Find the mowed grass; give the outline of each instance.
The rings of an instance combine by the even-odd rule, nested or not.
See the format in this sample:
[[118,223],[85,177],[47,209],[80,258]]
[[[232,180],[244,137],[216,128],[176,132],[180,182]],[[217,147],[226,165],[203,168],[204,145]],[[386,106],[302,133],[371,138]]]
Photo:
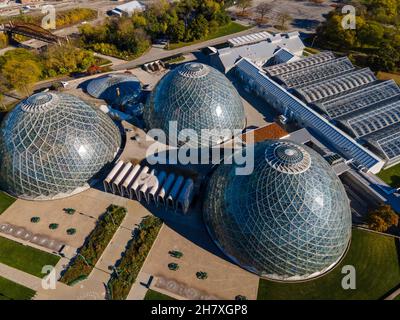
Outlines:
[[33,297],[36,293],[35,291],[6,279],[2,277],[0,277],[0,300],[29,300],[33,298]]
[[215,32],[210,33],[205,37],[201,39],[190,42],[184,42],[172,43],[170,44],[168,49],[170,50],[177,49],[183,47],[188,46],[199,43],[217,38],[236,33],[252,28],[248,26],[244,26],[235,22],[231,22],[227,24],[227,25],[219,27]]
[[376,175],[389,185],[395,188],[399,188],[400,186],[400,164],[398,164],[386,169],[381,171]]
[[146,294],[144,300],[177,300],[171,297],[153,290],[149,289]]
[[[398,256],[394,238],[356,229],[353,229],[352,242],[348,252],[342,263],[329,273],[318,279],[301,283],[294,283],[288,284],[273,282],[264,280],[260,280],[258,299],[263,300],[311,300],[315,299],[338,300],[375,300],[381,298],[400,283],[400,270]],[[341,273],[343,265],[351,265],[355,267],[356,271],[356,290],[344,290],[341,285],[342,278],[346,275]]]
[[33,275],[42,278],[46,275],[42,273],[42,268],[47,265],[55,266],[59,262],[60,257],[31,247],[23,245],[19,243],[0,236],[0,262],[6,265]]
[[0,215],[10,206],[16,201],[16,199],[8,195],[3,192],[0,192]]

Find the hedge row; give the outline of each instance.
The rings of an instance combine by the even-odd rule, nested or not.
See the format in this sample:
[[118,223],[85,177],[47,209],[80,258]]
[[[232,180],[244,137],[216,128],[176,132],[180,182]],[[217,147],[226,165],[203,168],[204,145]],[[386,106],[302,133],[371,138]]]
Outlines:
[[113,300],[122,300],[126,299],[129,293],[152,246],[157,236],[162,225],[162,221],[158,218],[153,216],[149,216],[144,218],[136,231],[132,240],[128,243],[127,248],[123,254],[108,284],[109,294],[109,298]]
[[94,267],[111,240],[113,236],[121,224],[126,214],[126,209],[115,205],[110,205],[107,210],[100,218],[95,228],[90,234],[82,247],[78,251],[78,253],[67,269],[63,274],[60,281],[71,286],[79,280],[89,276]]

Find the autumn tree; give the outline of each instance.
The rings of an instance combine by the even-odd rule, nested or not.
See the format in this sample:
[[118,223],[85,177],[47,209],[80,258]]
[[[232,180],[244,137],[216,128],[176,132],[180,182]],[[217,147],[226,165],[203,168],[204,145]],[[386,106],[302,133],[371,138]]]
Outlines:
[[20,61],[17,59],[10,59],[5,62],[2,68],[2,74],[8,83],[21,94],[29,96],[33,91],[34,84],[39,81],[42,72],[40,67],[36,62],[32,60]]
[[386,232],[389,227],[394,226],[398,226],[399,221],[399,217],[394,211],[390,205],[384,204],[375,209],[370,211],[368,215],[367,220],[369,227],[373,230],[381,232]]

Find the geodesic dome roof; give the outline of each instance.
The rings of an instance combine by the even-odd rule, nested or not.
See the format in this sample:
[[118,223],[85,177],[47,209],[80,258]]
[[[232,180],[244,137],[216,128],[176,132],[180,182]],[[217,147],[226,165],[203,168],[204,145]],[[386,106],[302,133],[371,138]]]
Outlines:
[[115,74],[108,74],[94,79],[90,81],[87,87],[87,92],[93,97],[98,99],[102,99],[111,104],[124,102],[136,99],[138,98],[141,92],[141,84],[137,77],[130,74],[126,74],[119,73]]
[[249,175],[236,175],[235,171],[236,165],[221,164],[210,180],[204,203],[204,220],[211,236],[222,251],[235,262],[244,268],[261,276],[277,280],[305,280],[322,274],[330,269],[339,261],[346,251],[351,235],[351,215],[349,203],[345,190],[341,182],[327,162],[318,154],[308,147],[284,140],[261,142],[254,147],[254,171]]
[[[240,97],[234,86],[221,72],[207,65],[192,62],[184,64],[166,74],[157,85],[149,98],[148,103],[144,111],[144,118],[148,128],[152,129],[156,128],[161,129],[172,139],[178,139],[175,133],[169,131],[169,121],[177,121],[177,133],[184,129],[192,129],[194,133],[187,135],[191,138],[187,145],[197,146],[195,133],[199,139],[199,144],[208,146],[208,142],[200,141],[202,129],[233,130],[242,130],[245,125],[245,117],[244,108]],[[216,144],[230,138],[233,134],[213,133],[211,135]],[[183,141],[179,139],[178,144]]]
[[95,109],[76,97],[70,95],[47,92],[33,95],[20,103],[7,115],[0,128],[0,179],[2,188],[14,195],[26,199],[53,199],[71,195],[83,190],[88,187],[87,182],[105,165],[113,160],[119,148],[121,141],[119,130],[107,115]]

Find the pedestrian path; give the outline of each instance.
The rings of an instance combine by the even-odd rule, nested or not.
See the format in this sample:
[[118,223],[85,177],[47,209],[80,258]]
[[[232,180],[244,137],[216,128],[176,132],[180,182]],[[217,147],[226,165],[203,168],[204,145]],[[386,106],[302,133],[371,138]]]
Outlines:
[[41,287],[42,279],[19,270],[11,267],[4,264],[0,263],[0,276],[31,289],[35,291],[38,291]]

